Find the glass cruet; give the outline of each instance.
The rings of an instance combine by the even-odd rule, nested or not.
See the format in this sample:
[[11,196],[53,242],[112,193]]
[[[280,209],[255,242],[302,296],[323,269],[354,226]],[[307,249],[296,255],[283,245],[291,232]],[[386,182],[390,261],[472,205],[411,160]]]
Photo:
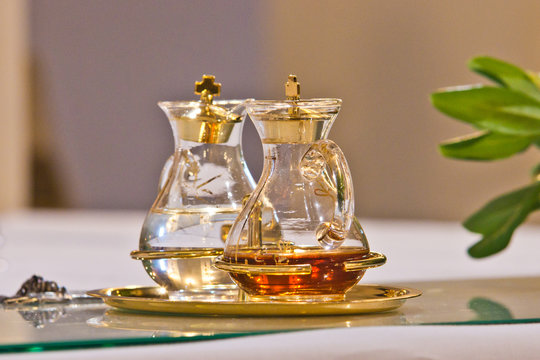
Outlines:
[[140,236],[139,250],[131,253],[132,258],[140,260],[150,277],[169,292],[169,297],[185,298],[198,293],[206,294],[217,289],[235,288],[228,274],[213,268],[212,263],[215,256],[222,254],[224,243],[233,221],[241,210],[243,198],[253,190],[254,182],[243,157],[241,145],[242,126],[246,116],[244,100],[213,101],[214,96],[220,96],[221,84],[214,82],[215,77],[204,75],[202,81],[195,83],[195,94],[200,95],[200,101],[165,101],[157,103],[169,118],[175,141],[175,151],[164,166],[159,182],[158,195],[145,219]]
[[239,287],[253,299],[288,301],[342,300],[346,291],[356,284],[365,273],[366,269],[384,264],[386,258],[381,254],[370,252],[367,239],[361,226],[354,216],[354,203],[352,179],[346,159],[337,144],[327,138],[328,132],[340,109],[341,99],[321,99],[299,100],[300,86],[294,75],[290,75],[285,86],[287,101],[249,101],[246,105],[248,114],[254,123],[263,143],[265,160],[262,176],[233,225],[228,236],[223,256],[217,258],[215,266],[228,272]]

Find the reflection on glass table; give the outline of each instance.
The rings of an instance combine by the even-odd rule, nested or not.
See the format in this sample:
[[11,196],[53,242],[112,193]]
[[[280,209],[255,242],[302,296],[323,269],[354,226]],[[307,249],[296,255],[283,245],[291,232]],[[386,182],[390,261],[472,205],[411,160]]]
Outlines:
[[320,328],[335,328],[369,326],[442,324],[487,324],[540,322],[540,309],[537,305],[540,294],[540,277],[525,278],[424,282],[399,284],[423,290],[422,297],[409,300],[401,307],[393,311],[377,314],[332,316],[264,317],[203,317],[129,312],[112,308],[100,303],[52,306],[16,307],[0,309],[0,352],[29,351],[173,342],[212,339],[261,333]]

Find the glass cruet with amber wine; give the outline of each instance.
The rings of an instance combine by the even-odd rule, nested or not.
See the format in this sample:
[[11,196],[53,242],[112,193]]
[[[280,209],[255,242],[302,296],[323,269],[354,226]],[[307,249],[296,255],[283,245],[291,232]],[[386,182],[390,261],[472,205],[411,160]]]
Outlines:
[[242,128],[246,116],[244,100],[213,101],[215,97],[220,95],[221,84],[215,82],[215,77],[204,75],[202,81],[195,83],[195,94],[200,95],[200,101],[164,101],[157,103],[168,117],[174,135],[175,151],[163,168],[157,197],[145,219],[140,236],[139,249],[131,254],[134,259],[142,260],[143,266],[152,279],[168,290],[170,298],[188,298],[196,294],[207,294],[217,289],[235,288],[228,274],[213,267],[212,262],[215,256],[222,254],[225,241],[233,221],[240,212],[243,198],[253,190],[254,182],[243,157],[241,143]]
[[263,172],[257,185],[231,228],[223,254],[216,261],[216,267],[229,273],[238,286],[254,300],[305,301],[343,300],[345,293],[361,279],[367,269],[385,264],[386,258],[381,254],[370,252],[367,239],[362,228],[354,215],[354,200],[352,179],[346,159],[337,144],[327,138],[331,126],[337,115],[341,105],[341,99],[300,99],[300,85],[292,74],[285,86],[287,101],[249,101],[245,106],[262,140],[265,156]]

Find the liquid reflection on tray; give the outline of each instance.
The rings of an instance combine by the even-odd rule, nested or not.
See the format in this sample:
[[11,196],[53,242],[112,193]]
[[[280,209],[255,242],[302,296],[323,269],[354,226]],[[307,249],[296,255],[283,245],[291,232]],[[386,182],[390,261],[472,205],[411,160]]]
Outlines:
[[324,328],[338,328],[364,326],[399,325],[407,324],[406,319],[400,311],[394,311],[385,313],[350,316],[322,316],[316,317],[310,316],[300,317],[214,317],[180,316],[166,316],[136,313],[120,310],[107,310],[103,316],[88,319],[87,324],[94,327],[142,331],[151,331],[156,333],[152,336],[183,336],[212,335],[222,333],[237,333],[269,331],[277,331]]

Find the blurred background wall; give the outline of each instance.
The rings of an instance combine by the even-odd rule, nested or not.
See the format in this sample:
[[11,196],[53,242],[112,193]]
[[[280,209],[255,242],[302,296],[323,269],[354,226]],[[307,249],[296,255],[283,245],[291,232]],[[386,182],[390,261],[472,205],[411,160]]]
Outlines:
[[29,111],[28,44],[29,23],[27,3],[24,1],[6,0],[0,2],[0,210],[28,206],[31,202],[31,136]]
[[[467,71],[466,62],[473,55],[488,54],[540,71],[540,26],[537,19],[540,2],[533,0],[508,1],[504,0],[402,1],[157,1],[145,0],[91,1],[31,1],[18,9],[22,14],[19,25],[0,23],[3,38],[15,27],[21,28],[12,38],[29,49],[29,94],[31,129],[22,126],[16,132],[20,149],[0,143],[2,169],[19,150],[31,147],[34,155],[16,158],[33,171],[31,177],[23,170],[9,174],[11,187],[5,185],[6,173],[2,178],[0,206],[5,209],[28,205],[79,208],[148,209],[155,196],[160,167],[174,148],[167,120],[156,105],[157,100],[196,99],[192,92],[193,83],[204,73],[214,74],[223,85],[222,98],[284,98],[283,85],[289,72],[299,75],[303,97],[338,97],[344,99],[343,108],[329,136],[342,147],[353,171],[358,216],[443,219],[461,219],[494,196],[527,183],[528,169],[538,161],[534,151],[497,163],[461,162],[442,158],[437,151],[437,142],[470,132],[470,127],[438,114],[429,103],[428,95],[439,87],[477,82],[481,79]],[[249,123],[244,134],[247,161],[256,177],[261,172],[262,154],[257,134]],[[24,125],[25,112],[2,118],[0,133],[4,136],[18,116]],[[2,86],[0,101],[7,103],[5,86],[19,86],[24,77]],[[0,49],[1,59],[13,53],[3,39]],[[17,194],[19,201],[5,200]],[[4,62],[0,74],[5,74]]]

